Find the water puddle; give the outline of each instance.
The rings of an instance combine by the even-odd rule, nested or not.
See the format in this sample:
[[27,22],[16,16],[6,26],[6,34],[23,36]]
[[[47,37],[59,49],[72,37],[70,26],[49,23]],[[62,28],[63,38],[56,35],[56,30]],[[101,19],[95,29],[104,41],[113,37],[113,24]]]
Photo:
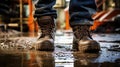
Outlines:
[[[0,67],[107,67],[105,66],[112,67],[120,67],[120,52],[118,51],[108,50],[111,48],[115,48],[120,46],[120,42],[119,44],[120,38],[120,34],[95,34],[94,33],[93,38],[100,42],[101,47],[101,51],[100,52],[96,54],[86,53],[75,52],[71,51],[72,49],[72,40],[73,36],[69,34],[64,34],[66,35],[57,35],[55,39],[55,51],[53,52],[48,52],[32,50],[27,49],[31,44],[37,40],[36,38],[32,37],[15,37],[12,41],[6,40],[6,42],[3,42],[1,39],[0,42]],[[15,44],[23,45],[24,49],[12,49],[17,45]],[[5,48],[1,49],[3,45],[4,46],[7,45],[7,48]],[[12,46],[13,48],[9,48],[9,46]],[[10,44],[14,44],[15,45],[10,45]],[[17,42],[16,40],[17,38]]]

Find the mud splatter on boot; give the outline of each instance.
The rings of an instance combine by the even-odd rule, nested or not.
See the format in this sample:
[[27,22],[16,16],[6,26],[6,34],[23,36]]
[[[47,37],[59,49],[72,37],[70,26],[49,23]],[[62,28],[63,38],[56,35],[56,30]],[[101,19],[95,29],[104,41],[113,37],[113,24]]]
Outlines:
[[54,37],[55,27],[54,18],[53,18],[50,16],[42,16],[44,17],[37,18],[38,24],[40,26],[41,34],[37,42],[35,43],[37,44],[36,48],[41,51],[54,51]]
[[89,30],[90,26],[84,25],[80,25],[82,26],[74,26],[73,29],[74,36],[73,43],[73,50],[76,50],[82,52],[89,52],[93,53],[101,51],[100,50],[100,46],[98,42],[92,39],[91,34],[90,36],[90,31]]

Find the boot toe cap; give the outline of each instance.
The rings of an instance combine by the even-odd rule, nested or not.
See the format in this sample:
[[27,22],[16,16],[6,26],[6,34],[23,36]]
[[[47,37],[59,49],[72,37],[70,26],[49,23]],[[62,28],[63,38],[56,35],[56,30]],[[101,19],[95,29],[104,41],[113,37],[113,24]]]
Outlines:
[[40,51],[54,51],[54,43],[50,40],[46,40],[42,41],[38,41],[36,44],[36,49]]
[[95,52],[99,52],[100,50],[100,45],[97,41],[91,40],[87,41],[80,41],[79,44],[79,51],[84,52],[90,52],[94,53]]

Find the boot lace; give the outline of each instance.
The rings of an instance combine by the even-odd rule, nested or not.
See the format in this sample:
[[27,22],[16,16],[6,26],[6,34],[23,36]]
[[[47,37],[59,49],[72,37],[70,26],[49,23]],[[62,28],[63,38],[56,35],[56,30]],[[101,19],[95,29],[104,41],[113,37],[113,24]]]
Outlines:
[[[41,23],[39,25],[40,26],[41,32],[42,33],[41,36],[39,37],[39,40],[40,38],[44,38],[45,36],[49,36],[50,38],[54,39],[54,31],[55,31],[55,25],[53,21],[50,20],[47,20],[47,22],[44,23],[43,24]],[[46,20],[45,20],[46,21]]]
[[83,26],[74,26],[73,29],[74,35],[77,39],[81,40],[83,38],[87,36],[88,37],[91,39],[93,39],[90,34],[89,27],[91,26],[85,26],[87,25]]

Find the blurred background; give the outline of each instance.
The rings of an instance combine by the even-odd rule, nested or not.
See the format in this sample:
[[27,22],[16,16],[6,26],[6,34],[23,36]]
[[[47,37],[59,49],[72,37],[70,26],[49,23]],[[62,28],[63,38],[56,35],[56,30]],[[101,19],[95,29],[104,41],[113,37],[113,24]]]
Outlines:
[[[0,0],[0,31],[6,31],[10,29],[22,32],[38,32],[38,26],[36,21],[34,19],[36,18],[33,18],[34,5],[33,2],[36,0]],[[93,15],[94,23],[94,25],[90,28],[93,32],[98,33],[120,33],[120,0],[96,0],[97,5],[98,9],[96,13],[96,14]],[[61,31],[65,30],[67,31],[71,31],[71,29],[69,25],[69,16],[68,9],[70,8],[68,8],[70,0],[56,0],[56,5],[55,3],[54,7],[57,11],[58,17],[56,20],[57,26],[57,30]]]

